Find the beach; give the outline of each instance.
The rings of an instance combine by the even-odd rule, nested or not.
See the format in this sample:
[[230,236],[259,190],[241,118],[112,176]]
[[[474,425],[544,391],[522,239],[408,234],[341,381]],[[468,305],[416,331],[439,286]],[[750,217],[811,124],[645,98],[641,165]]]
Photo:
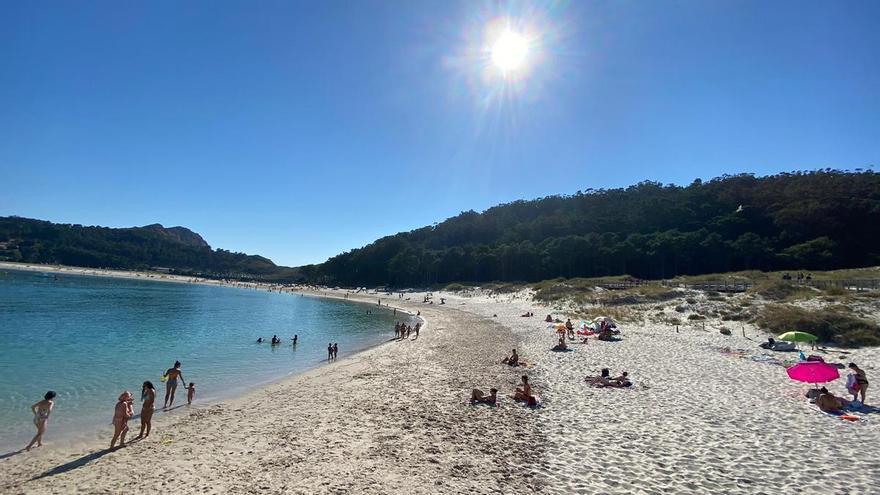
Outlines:
[[[868,493],[878,490],[880,468],[871,451],[880,437],[880,414],[867,411],[855,424],[822,414],[802,396],[808,386],[788,380],[783,366],[755,358],[759,331],[743,324],[742,335],[721,335],[711,325],[668,327],[646,318],[621,324],[621,341],[572,343],[570,352],[550,352],[556,338],[542,318],[548,313],[565,319],[565,311],[538,304],[527,293],[497,294],[480,292],[445,294],[446,303],[423,304],[424,293],[407,293],[404,298],[329,290],[312,293],[375,304],[377,298],[402,310],[420,312],[426,323],[418,339],[393,341],[217,404],[198,405],[154,417],[152,436],[122,449],[106,452],[108,441],[63,448],[53,447],[51,418],[45,447],[0,459],[0,490],[4,493],[117,493],[125,491],[192,493],[734,493]],[[584,384],[584,375],[598,374],[602,367],[629,372],[635,385],[629,389],[597,389]],[[526,373],[541,399],[540,408],[526,408],[507,397]],[[856,360],[875,378],[876,347],[827,354],[828,361]],[[499,407],[471,406],[468,399],[472,388],[499,388]],[[498,362],[515,347],[530,366],[511,368]],[[838,395],[843,395],[842,379],[828,386]],[[520,317],[530,310],[536,317]]]

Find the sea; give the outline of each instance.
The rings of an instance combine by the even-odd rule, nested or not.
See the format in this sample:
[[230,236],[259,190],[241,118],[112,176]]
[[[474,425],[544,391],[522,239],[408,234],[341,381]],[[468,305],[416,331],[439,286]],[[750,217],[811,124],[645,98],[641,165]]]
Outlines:
[[[256,289],[162,281],[86,276],[0,269],[0,455],[24,447],[35,432],[30,407],[50,389],[58,393],[43,444],[69,444],[88,440],[104,433],[110,422],[117,397],[126,389],[136,396],[135,412],[139,412],[141,384],[148,379],[157,387],[156,409],[163,407],[164,385],[160,380],[164,371],[180,360],[184,379],[196,385],[195,407],[239,395],[276,380],[326,364],[328,343],[339,343],[339,359],[391,339],[395,321],[411,322],[410,315],[371,305]],[[174,405],[185,409],[186,391],[179,387]],[[282,345],[257,344],[258,336],[268,341],[274,334],[283,340]],[[299,336],[297,346],[292,345],[293,335]],[[130,425],[134,431],[139,425],[135,419]]]

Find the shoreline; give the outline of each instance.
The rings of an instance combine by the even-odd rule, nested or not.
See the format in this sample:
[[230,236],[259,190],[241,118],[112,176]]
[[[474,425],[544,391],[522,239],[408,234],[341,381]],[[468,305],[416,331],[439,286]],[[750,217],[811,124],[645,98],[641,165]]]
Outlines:
[[[880,468],[864,450],[880,440],[880,408],[869,389],[868,407],[858,412],[858,423],[823,414],[802,396],[808,385],[788,380],[783,364],[797,356],[778,352],[770,358],[757,346],[759,329],[745,322],[742,335],[720,335],[721,319],[673,328],[658,322],[657,311],[676,315],[677,299],[646,307],[621,324],[620,342],[571,342],[569,352],[550,352],[556,338],[541,317],[546,313],[565,319],[567,310],[538,303],[527,293],[494,294],[486,290],[447,295],[445,305],[421,303],[422,292],[413,292],[387,307],[422,313],[426,328],[415,341],[388,341],[329,365],[285,378],[234,399],[194,410],[171,421],[158,416],[150,439],[110,453],[96,443],[91,450],[41,450],[0,460],[0,491],[14,493],[118,492],[125,490],[237,493],[505,493],[509,492],[576,493],[872,493],[880,487]],[[816,350],[829,362],[856,360],[874,379],[880,360],[880,347]],[[629,372],[634,385],[631,389],[598,389],[584,383],[584,375],[596,374],[603,367]],[[523,373],[528,375],[543,403],[536,409],[523,408],[508,397]],[[344,290],[316,289],[310,296],[352,300],[375,306],[378,294],[348,294]],[[469,406],[470,388],[485,389],[499,388],[499,407]],[[680,292],[703,312],[729,304],[700,294]],[[510,368],[498,362],[514,346],[529,367]],[[793,469],[806,452],[824,473]],[[837,396],[845,395],[842,378],[827,385]],[[528,310],[537,317],[521,317]]]
[[[417,339],[385,342],[333,363],[262,386],[239,397],[177,415],[174,428],[168,427],[170,417],[155,417],[153,434],[146,440],[109,452],[101,441],[80,449],[39,449],[0,460],[0,491],[59,494],[77,489],[102,492],[102,484],[112,479],[114,490],[135,488],[155,490],[172,488],[194,493],[205,475],[211,478],[215,490],[236,493],[260,489],[273,493],[332,491],[325,481],[330,478],[348,489],[371,492],[404,491],[415,493],[458,492],[465,485],[480,493],[481,482],[467,473],[478,474],[500,470],[514,477],[515,469],[509,459],[521,459],[520,466],[534,463],[543,443],[534,425],[536,412],[519,406],[496,409],[464,406],[472,384],[463,375],[484,376],[485,340],[459,323],[472,317],[453,308],[404,301],[387,307],[414,313],[421,309],[424,328]],[[497,446],[490,450],[472,443],[473,432],[466,426],[475,420],[486,430],[498,429],[495,423],[503,416],[515,416],[504,436],[490,441]],[[506,346],[517,345],[510,332],[487,318],[467,325],[492,334]],[[435,482],[413,490],[409,478],[412,469],[439,473]],[[488,371],[497,378],[473,380],[485,388],[495,383],[499,374],[507,376],[510,390],[517,380],[504,367]],[[271,466],[296,466],[296,483],[273,475]],[[345,461],[354,458],[367,465],[386,467],[353,475]],[[330,294],[320,295],[375,305],[373,295]],[[181,456],[198,461],[195,474],[178,467],[171,459]],[[446,346],[461,339],[472,343],[469,350],[453,356]],[[439,472],[460,472],[446,485]],[[437,389],[437,380],[455,385]],[[429,398],[436,392],[442,396],[438,403]],[[365,442],[374,446],[370,449],[357,447]],[[457,431],[463,427],[470,431],[466,436]],[[155,459],[159,452],[170,461]],[[172,483],[164,479],[171,471]],[[529,486],[538,487],[537,477]],[[250,477],[240,476],[245,469]],[[156,471],[161,465],[165,475]]]
[[[159,273],[147,272],[131,272],[60,265],[19,264],[4,262],[0,262],[0,271],[5,270],[46,273],[115,279],[138,280],[161,283],[178,283],[214,286],[235,289],[277,292],[293,297],[300,295],[376,308],[376,304],[366,300],[350,299],[338,294],[330,294],[323,291],[298,288],[280,290],[275,284],[230,282],[169,275],[169,279],[158,277]],[[190,407],[180,403],[166,412],[157,407],[156,418],[167,413],[174,417],[189,412],[245,397],[256,390],[272,386],[329,365],[352,358],[377,347],[388,344],[390,340],[381,340],[354,352],[344,354],[343,358],[333,363],[320,360],[308,365],[305,370],[291,371],[279,376],[273,376],[250,387],[239,387],[233,392],[199,398],[197,403]],[[51,429],[47,446],[54,444],[62,450],[73,450],[92,447],[96,438],[102,438],[113,429],[105,424],[97,426],[91,431],[63,432],[52,438]],[[422,322],[422,329],[428,324],[425,319],[402,308],[383,305],[382,310],[396,310],[408,318],[417,319]],[[17,442],[0,447],[0,462],[7,456],[15,455],[21,451],[16,449]],[[138,412],[131,420],[136,423],[139,416],[139,409],[135,408]]]

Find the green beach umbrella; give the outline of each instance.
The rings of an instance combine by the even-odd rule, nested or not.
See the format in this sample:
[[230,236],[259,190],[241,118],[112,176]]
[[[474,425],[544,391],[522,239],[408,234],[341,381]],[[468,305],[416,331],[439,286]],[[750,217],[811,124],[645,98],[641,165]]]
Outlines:
[[806,332],[796,331],[790,331],[782,334],[778,336],[779,341],[780,340],[791,342],[813,342],[819,339],[814,335]]

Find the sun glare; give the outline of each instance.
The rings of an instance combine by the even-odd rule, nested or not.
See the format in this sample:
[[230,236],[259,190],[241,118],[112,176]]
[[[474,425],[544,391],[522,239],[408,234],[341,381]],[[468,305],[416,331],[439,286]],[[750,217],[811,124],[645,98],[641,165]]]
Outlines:
[[528,44],[526,39],[521,35],[510,30],[505,30],[492,45],[491,51],[492,61],[499,69],[505,73],[515,71],[523,66],[528,54]]

